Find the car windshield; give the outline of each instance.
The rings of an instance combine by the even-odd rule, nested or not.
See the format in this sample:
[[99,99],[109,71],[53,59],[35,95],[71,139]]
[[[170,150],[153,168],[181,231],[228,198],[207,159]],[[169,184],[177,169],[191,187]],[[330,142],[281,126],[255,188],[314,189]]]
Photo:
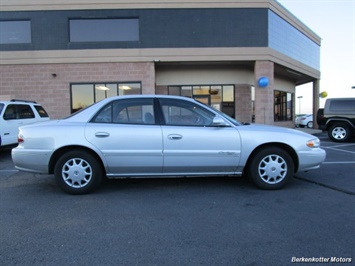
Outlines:
[[4,104],[3,103],[0,103],[0,114],[2,110],[4,106]]

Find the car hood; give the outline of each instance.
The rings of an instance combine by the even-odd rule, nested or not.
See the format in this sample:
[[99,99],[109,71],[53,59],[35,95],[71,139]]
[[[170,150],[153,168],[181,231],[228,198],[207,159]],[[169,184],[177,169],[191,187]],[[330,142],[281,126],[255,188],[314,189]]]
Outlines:
[[313,135],[303,132],[299,130],[288,128],[276,126],[260,124],[247,124],[249,125],[244,125],[237,128],[241,131],[249,131],[256,132],[273,134],[277,135],[281,134],[281,135],[285,134],[290,135],[290,134],[294,136],[294,137],[299,136],[299,137],[316,138]]

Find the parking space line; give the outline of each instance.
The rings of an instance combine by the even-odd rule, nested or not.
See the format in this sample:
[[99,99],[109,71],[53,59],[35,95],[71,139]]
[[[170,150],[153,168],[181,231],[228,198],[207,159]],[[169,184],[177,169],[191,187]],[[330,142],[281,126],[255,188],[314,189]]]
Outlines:
[[344,150],[331,147],[323,147],[321,148],[335,150],[336,151],[345,152],[353,154],[355,154],[355,152],[351,151]]
[[355,144],[344,144],[340,145],[332,146],[333,147],[344,147],[345,146],[346,147],[355,145]]

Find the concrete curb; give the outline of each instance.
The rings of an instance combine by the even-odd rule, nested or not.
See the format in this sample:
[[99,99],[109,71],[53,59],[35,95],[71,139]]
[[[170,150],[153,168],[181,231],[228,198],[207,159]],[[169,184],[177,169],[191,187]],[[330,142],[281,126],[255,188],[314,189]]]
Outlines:
[[314,135],[315,134],[319,134],[323,132],[322,130],[309,128],[294,128],[297,130],[310,134]]

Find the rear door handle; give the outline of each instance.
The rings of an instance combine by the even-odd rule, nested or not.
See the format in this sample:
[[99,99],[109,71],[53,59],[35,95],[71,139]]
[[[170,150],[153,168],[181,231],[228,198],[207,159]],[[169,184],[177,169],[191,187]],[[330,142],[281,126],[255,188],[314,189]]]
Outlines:
[[182,139],[183,136],[178,134],[170,134],[169,136],[168,134],[168,139],[173,140],[178,140]]
[[109,137],[111,135],[107,132],[96,132],[95,135],[96,137],[101,138]]

